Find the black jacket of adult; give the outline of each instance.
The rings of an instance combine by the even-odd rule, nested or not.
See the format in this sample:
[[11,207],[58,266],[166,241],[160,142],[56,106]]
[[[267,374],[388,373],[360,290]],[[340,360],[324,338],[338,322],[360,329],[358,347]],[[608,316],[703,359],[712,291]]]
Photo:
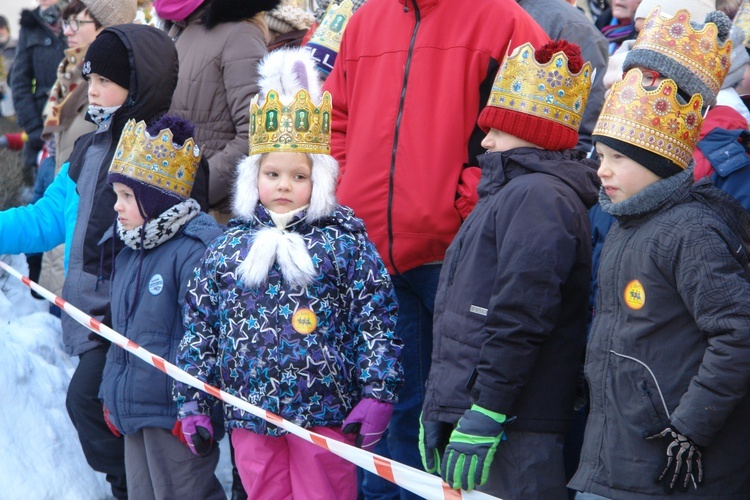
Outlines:
[[56,35],[41,18],[40,9],[23,10],[21,15],[19,36],[16,55],[10,76],[10,83],[18,125],[27,132],[30,141],[39,141],[43,127],[42,113],[51,88],[57,77],[57,68],[64,55],[64,51],[67,47],[67,42],[62,32]]
[[590,226],[586,210],[597,201],[598,183],[595,163],[578,150],[559,152],[527,148],[520,148],[502,153],[489,153],[478,157],[483,174],[478,188],[480,199],[448,250],[441,274],[435,304],[433,355],[424,406],[425,419],[455,423],[473,403],[496,412],[518,417],[514,429],[538,432],[565,432],[572,413],[576,379],[584,351],[591,266]]
[[[130,68],[130,91],[125,104],[96,131],[84,135],[79,138],[70,156],[68,174],[80,196],[63,294],[64,298],[98,319],[110,324],[109,280],[113,257],[123,246],[118,238],[115,248],[104,249],[98,245],[102,237],[115,220],[114,206],[116,198],[112,188],[107,182],[107,174],[123,128],[129,119],[142,120],[149,124],[161,117],[168,109],[177,80],[178,60],[174,43],[161,31],[148,25],[124,24],[111,27],[104,30],[116,34],[128,49]],[[66,348],[70,354],[77,355],[93,347],[101,340],[67,315],[62,315],[62,322]],[[208,173],[204,162],[196,177],[192,197],[201,204],[202,209],[207,209]]]

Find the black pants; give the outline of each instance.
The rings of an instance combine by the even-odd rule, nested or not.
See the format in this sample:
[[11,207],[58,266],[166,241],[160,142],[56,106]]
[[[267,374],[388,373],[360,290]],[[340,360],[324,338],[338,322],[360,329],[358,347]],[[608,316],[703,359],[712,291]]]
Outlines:
[[79,363],[72,378],[67,392],[66,405],[69,416],[78,433],[79,440],[88,463],[95,471],[104,473],[112,488],[113,495],[119,499],[127,499],[127,493],[124,454],[124,440],[113,435],[104,421],[102,403],[98,396],[109,343],[86,352],[79,356]]

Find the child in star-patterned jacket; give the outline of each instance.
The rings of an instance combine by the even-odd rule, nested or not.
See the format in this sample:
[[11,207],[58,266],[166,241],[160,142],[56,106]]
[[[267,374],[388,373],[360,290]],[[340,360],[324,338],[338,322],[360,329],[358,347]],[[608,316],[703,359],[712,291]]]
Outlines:
[[[260,64],[261,91],[251,107],[250,155],[238,167],[234,205],[237,218],[230,222],[228,230],[209,247],[189,286],[185,314],[186,331],[177,356],[178,366],[201,380],[319,434],[370,449],[387,427],[402,379],[400,356],[403,343],[394,334],[398,306],[390,277],[362,223],[348,207],[337,205],[334,193],[339,166],[330,154],[330,95],[321,91],[310,53],[304,49],[287,49],[273,52]],[[237,467],[249,498],[301,498],[313,491],[325,498],[356,498],[356,468],[352,463],[230,405],[225,405],[225,422],[231,434]],[[176,383],[176,393],[182,420],[206,418],[212,398],[199,390]]]

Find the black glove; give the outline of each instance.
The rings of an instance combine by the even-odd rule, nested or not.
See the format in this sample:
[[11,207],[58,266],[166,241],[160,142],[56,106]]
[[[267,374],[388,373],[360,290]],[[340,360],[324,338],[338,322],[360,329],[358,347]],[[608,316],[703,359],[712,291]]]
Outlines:
[[420,418],[419,443],[419,449],[422,460],[423,467],[427,472],[434,473],[439,472],[440,468],[440,460],[449,441],[453,426],[449,423],[433,421],[425,421],[421,413]]
[[660,432],[646,438],[655,439],[666,438],[670,440],[666,450],[667,460],[666,465],[657,478],[655,482],[660,483],[669,476],[669,482],[664,486],[667,492],[672,493],[676,487],[683,492],[687,491],[691,482],[695,489],[703,482],[703,476],[702,455],[696,444],[688,437],[679,433],[672,425]]

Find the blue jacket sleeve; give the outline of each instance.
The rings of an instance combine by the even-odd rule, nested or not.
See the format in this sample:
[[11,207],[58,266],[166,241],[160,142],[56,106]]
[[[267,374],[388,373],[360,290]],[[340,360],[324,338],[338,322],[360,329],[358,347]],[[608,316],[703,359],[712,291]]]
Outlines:
[[68,195],[69,185],[72,181],[67,174],[69,169],[66,164],[45,192],[43,197],[33,204],[22,207],[14,208],[0,212],[0,253],[10,254],[43,252],[51,249],[64,242],[66,235],[66,216],[69,212],[71,200]]
[[395,335],[398,306],[394,288],[389,275],[372,242],[361,233],[356,235],[357,241],[353,254],[349,255],[346,280],[350,285],[346,291],[349,304],[349,319],[350,325],[355,334],[357,373],[363,396],[389,402],[396,402],[398,391],[403,383],[403,373],[401,363],[402,340]]

